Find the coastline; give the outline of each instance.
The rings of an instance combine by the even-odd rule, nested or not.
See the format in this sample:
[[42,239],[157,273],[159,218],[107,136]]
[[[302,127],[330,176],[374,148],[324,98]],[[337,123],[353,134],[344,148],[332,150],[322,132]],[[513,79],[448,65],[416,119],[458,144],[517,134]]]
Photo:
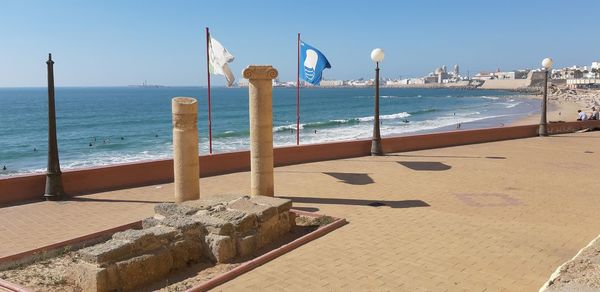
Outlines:
[[[555,122],[571,122],[577,120],[577,110],[582,110],[589,116],[592,107],[596,107],[600,106],[600,90],[596,89],[571,89],[561,88],[554,86],[550,86],[548,90],[548,108],[547,119],[548,123]],[[539,124],[540,120],[539,112],[522,118],[510,124],[512,126]],[[530,96],[541,101],[540,102],[540,107],[541,109],[542,94],[532,95]]]
[[[396,98],[406,98],[418,101],[427,93],[417,92],[405,96],[396,92],[386,92],[383,100],[397,106],[383,121],[382,136],[386,137],[415,135],[442,132],[503,127],[511,125],[539,124],[539,104],[540,96],[530,95],[531,91],[513,90],[496,90],[486,89],[484,93],[477,94],[488,100],[499,100],[500,106],[484,109],[471,109],[458,107],[455,114],[442,104],[432,110],[422,106],[414,113],[405,108],[404,99],[392,101]],[[86,132],[77,128],[69,134],[61,146],[62,169],[74,169],[104,165],[168,158],[170,154],[169,129],[170,123],[140,123],[143,129],[136,132],[124,132],[115,134],[111,132]],[[331,120],[337,118],[324,116],[325,120],[335,122],[333,126],[319,127],[324,122],[315,122],[316,126],[308,126],[302,139],[304,145],[317,143],[352,140],[369,137],[372,129],[371,115],[356,112],[341,120]],[[0,167],[7,164],[9,171],[0,171],[0,177],[18,175],[29,173],[44,173],[45,167],[38,161],[43,161],[44,149],[38,146],[36,151],[23,151],[24,162],[18,161],[26,167],[16,167],[4,158],[0,163]],[[227,152],[247,149],[243,143],[224,143],[229,141],[246,140],[237,136],[226,133],[221,142],[215,144],[236,148],[218,152]],[[77,100],[78,96],[104,96],[105,92],[87,92],[74,91],[62,93],[65,100]],[[433,96],[425,98],[442,98],[469,97],[474,94],[462,91],[457,93],[436,92]],[[368,97],[371,91],[365,91],[355,94],[355,103],[361,103],[365,106],[372,106]],[[165,92],[154,93],[155,97],[150,99],[146,98],[147,91],[142,91],[140,97],[144,97],[144,102],[154,102],[159,105]],[[341,132],[348,137],[331,139],[331,135],[336,134],[337,123],[349,129]],[[86,115],[85,123],[94,126],[103,125],[101,117],[96,121]],[[71,118],[71,123],[80,122],[76,118],[80,111],[73,107],[72,113],[64,115]],[[400,118],[412,115],[410,126],[401,122]],[[296,141],[281,139],[279,146],[292,145]],[[346,98],[347,92],[341,92],[336,96],[331,97],[331,93],[325,94],[330,98]],[[167,116],[165,111],[150,112],[151,118],[160,115]],[[279,136],[289,136],[290,129],[284,132],[276,131]],[[322,95],[312,94],[312,99],[322,100]],[[42,144],[28,141],[30,148]],[[234,92],[226,96],[231,99],[238,95]],[[556,120],[551,113],[548,120]],[[143,120],[148,116],[139,116],[138,120]],[[30,135],[36,139],[44,135]],[[111,114],[111,110],[105,110],[105,115]],[[125,116],[115,112],[114,117]],[[556,109],[551,102],[550,110]],[[167,129],[161,132],[155,128]],[[572,112],[576,113],[577,104]],[[153,105],[152,109],[159,108]],[[95,136],[99,137],[96,143]]]

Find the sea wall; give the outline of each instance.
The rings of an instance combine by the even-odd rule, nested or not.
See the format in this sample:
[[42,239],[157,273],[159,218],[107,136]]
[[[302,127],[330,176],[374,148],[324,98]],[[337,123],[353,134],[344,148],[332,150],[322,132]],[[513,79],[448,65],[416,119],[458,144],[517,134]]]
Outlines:
[[528,87],[532,84],[530,79],[495,79],[493,80],[485,80],[484,84],[479,88],[485,89],[508,90],[512,90],[524,88]]
[[[65,171],[62,176],[65,191],[68,195],[75,196],[83,194],[171,182],[173,181],[173,160],[157,160]],[[537,125],[520,126],[469,130],[464,130],[408,136],[382,137],[383,152],[398,152],[437,148],[514,139],[533,137],[537,136]],[[371,140],[359,140],[274,148],[274,165],[279,166],[319,161],[365,156],[370,155]],[[31,200],[43,200],[45,181],[45,174],[37,174],[0,178],[0,205],[9,204]],[[226,153],[200,156],[200,177],[206,177],[235,172],[246,171],[250,170],[250,160],[249,151],[239,151]],[[552,134],[567,133],[587,128],[600,127],[600,121],[586,121],[584,122],[552,123],[548,125],[548,132]]]

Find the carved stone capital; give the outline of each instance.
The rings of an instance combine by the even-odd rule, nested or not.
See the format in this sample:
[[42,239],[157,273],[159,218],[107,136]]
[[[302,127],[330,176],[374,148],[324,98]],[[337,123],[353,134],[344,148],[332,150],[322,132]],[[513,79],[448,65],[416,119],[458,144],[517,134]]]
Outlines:
[[250,65],[245,69],[244,69],[242,73],[244,78],[249,79],[264,79],[271,80],[277,78],[278,74],[278,71],[270,65]]

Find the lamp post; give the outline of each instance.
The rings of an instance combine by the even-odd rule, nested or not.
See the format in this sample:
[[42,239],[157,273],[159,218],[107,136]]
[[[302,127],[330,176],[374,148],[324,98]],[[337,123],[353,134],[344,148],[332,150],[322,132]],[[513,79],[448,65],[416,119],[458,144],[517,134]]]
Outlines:
[[379,113],[379,64],[384,58],[384,52],[381,48],[377,48],[371,51],[371,57],[372,61],[376,63],[376,67],[375,72],[376,72],[375,83],[375,105],[374,116],[373,133],[371,149],[371,156],[379,156],[383,155],[381,144],[380,128]]
[[546,58],[542,60],[542,65],[544,69],[544,81],[543,98],[541,116],[540,124],[538,130],[539,136],[548,136],[547,129],[547,98],[548,76],[548,72],[551,68],[553,64],[553,60],[550,58]]
[[48,159],[45,190],[44,197],[47,200],[59,200],[63,198],[64,192],[61,177],[61,173],[59,161],[57,140],[56,127],[55,102],[54,98],[55,94],[54,85],[53,62],[51,58],[51,54],[49,54],[49,58],[47,62],[48,78]]

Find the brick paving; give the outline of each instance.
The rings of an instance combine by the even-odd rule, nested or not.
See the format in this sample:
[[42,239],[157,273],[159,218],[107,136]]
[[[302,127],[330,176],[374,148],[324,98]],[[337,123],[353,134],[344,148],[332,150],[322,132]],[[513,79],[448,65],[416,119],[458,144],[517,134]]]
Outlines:
[[[229,291],[368,291],[536,291],[547,279],[557,266],[569,259],[600,233],[600,196],[598,174],[600,170],[600,131],[540,138],[534,138],[392,154],[382,157],[364,157],[281,167],[275,170],[276,195],[293,198],[296,208],[347,218],[349,224],[317,240],[303,246],[215,289]],[[154,202],[171,200],[172,184],[166,184],[83,196],[67,202],[44,202],[0,208],[0,257],[135,221],[151,215]],[[201,196],[229,193],[247,193],[249,189],[249,173],[245,172],[200,179]],[[368,203],[382,202],[387,206],[371,207]]]

